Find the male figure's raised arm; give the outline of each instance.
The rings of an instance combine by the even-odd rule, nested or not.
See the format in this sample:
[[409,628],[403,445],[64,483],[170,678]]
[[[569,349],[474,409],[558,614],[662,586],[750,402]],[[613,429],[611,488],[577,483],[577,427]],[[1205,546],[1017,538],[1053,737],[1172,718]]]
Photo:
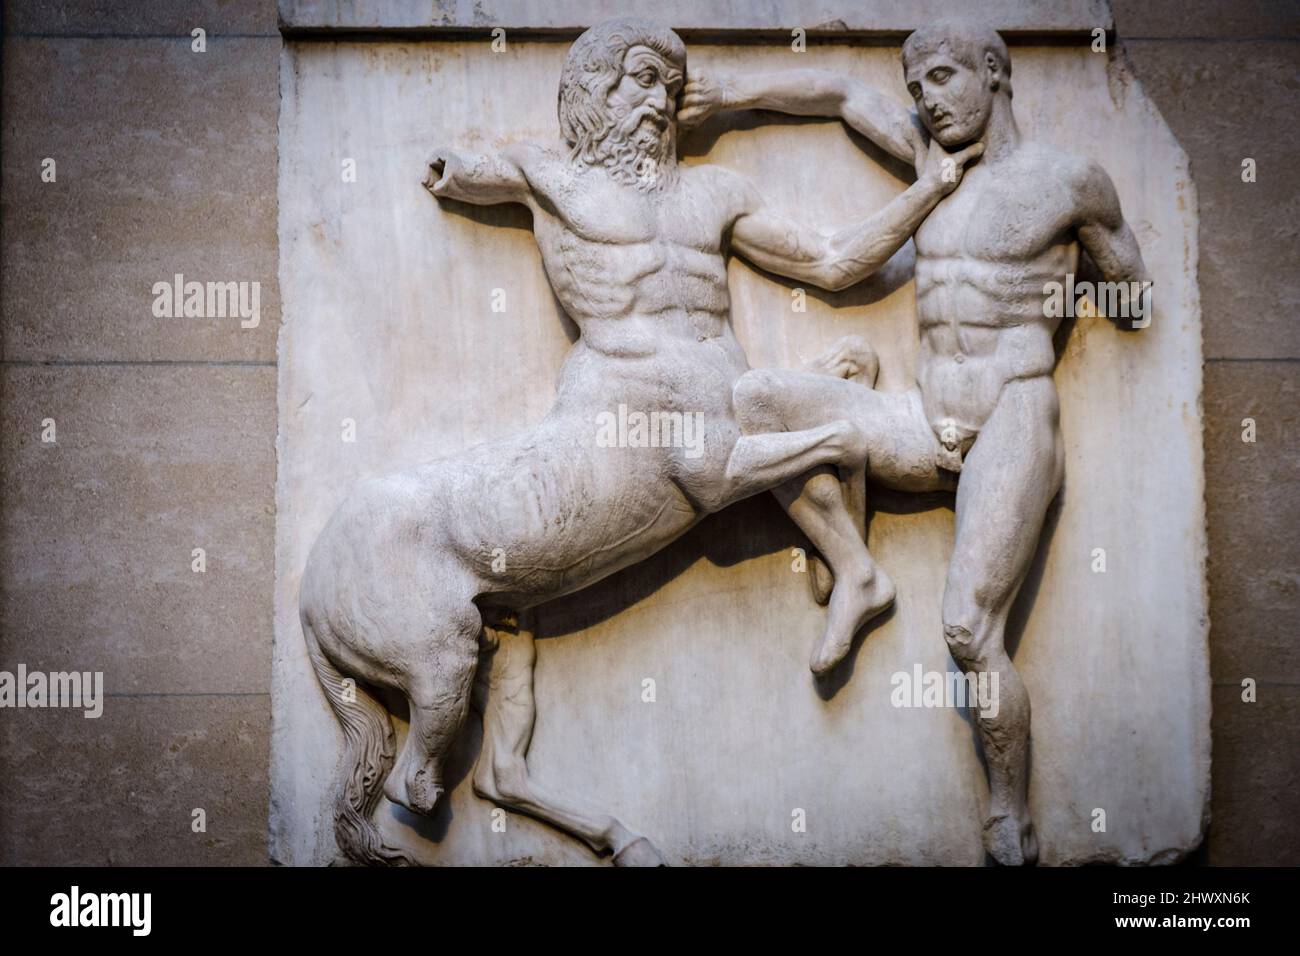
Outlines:
[[927,151],[927,138],[914,112],[897,103],[861,81],[834,72],[812,69],[795,69],[785,71],[744,75],[720,74],[692,71],[683,92],[678,117],[682,125],[695,125],[722,109],[767,109],[794,115],[837,117],[887,152],[913,166],[919,173],[924,164]]
[[965,164],[983,154],[983,144],[974,144],[957,153],[949,155],[935,141],[930,145],[930,156],[917,182],[868,219],[832,234],[826,234],[768,210],[756,188],[747,183],[744,212],[735,221],[732,231],[732,247],[747,259],[768,271],[834,291],[845,289],[873,274],[902,246],[933,207],[959,184]]
[[521,164],[527,150],[540,148],[530,144],[514,144],[498,152],[487,154],[441,148],[435,151],[428,163],[428,171],[424,184],[435,196],[482,205],[506,203],[527,203],[531,196],[531,190]]
[[[1149,324],[1151,313],[1151,282],[1135,236],[1123,216],[1119,199],[1112,180],[1100,165],[1089,161],[1083,164],[1075,184],[1077,208],[1076,234],[1080,243],[1097,266],[1104,281],[1121,284],[1123,301],[1127,303],[1128,316],[1112,316],[1123,325],[1133,328],[1142,328]],[[1140,291],[1136,297],[1129,290],[1134,283]]]

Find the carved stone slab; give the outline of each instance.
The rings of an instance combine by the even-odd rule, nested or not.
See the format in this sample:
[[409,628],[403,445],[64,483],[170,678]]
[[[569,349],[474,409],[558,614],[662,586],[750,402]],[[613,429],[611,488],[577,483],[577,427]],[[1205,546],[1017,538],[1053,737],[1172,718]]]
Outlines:
[[[553,298],[522,207],[440,209],[420,184],[423,163],[437,144],[479,149],[555,134],[555,87],[567,43],[510,41],[507,54],[493,54],[487,41],[288,43],[283,57],[280,170],[281,289],[280,414],[271,844],[276,861],[318,865],[336,857],[328,799],[341,738],[309,666],[296,609],[306,552],[353,483],[510,434],[539,421],[554,399],[554,378],[574,334]],[[542,782],[582,795],[653,839],[670,863],[979,864],[987,783],[965,710],[892,706],[892,674],[956,670],[943,641],[939,602],[952,535],[950,501],[883,493],[871,518],[869,547],[899,587],[896,609],[857,649],[832,689],[815,686],[806,662],[824,619],[791,555],[807,543],[767,494],[717,514],[652,559],[540,610],[536,690],[539,712],[528,764]],[[1078,46],[1013,47],[1017,114],[1024,134],[1097,160],[1110,172],[1157,288],[1153,323],[1137,337],[1082,317],[1065,338],[1057,373],[1068,477],[1011,623],[1009,643],[1033,701],[1030,797],[1044,864],[1171,862],[1196,847],[1208,818],[1209,688],[1200,404],[1201,353],[1195,193],[1181,149],[1123,62]],[[902,172],[834,121],[785,119],[755,125],[742,114],[722,118],[683,140],[683,161],[719,163],[760,183],[769,202],[803,220],[839,226],[874,213],[907,185]],[[728,267],[734,327],[754,367],[798,367],[846,333],[867,335],[881,355],[881,390],[909,382],[917,348],[910,244],[881,275],[838,295],[808,290],[806,313],[791,312],[793,286],[734,259]],[[599,864],[577,840],[514,813],[501,833],[466,777],[479,747],[473,715],[447,771],[451,799],[431,821],[384,802],[377,815],[387,839],[431,863]],[[690,61],[736,71],[812,66],[852,74],[906,103],[896,48],[819,44],[796,56],[787,45],[690,45]],[[512,4],[524,25],[593,22],[617,10],[578,4]],[[284,1],[285,24],[362,23],[359,5]],[[923,20],[913,4],[876,3],[826,13],[906,30]],[[1040,6],[992,4],[994,23],[1026,28]],[[393,25],[426,25],[429,4],[381,5]],[[1100,7],[1067,3],[1065,21],[1081,29]],[[745,29],[765,26],[737,3],[734,23]],[[340,176],[345,159],[355,159],[355,183]],[[1094,571],[1096,548],[1106,549],[1106,571]],[[493,312],[494,291],[504,290],[505,312]],[[355,422],[355,441],[343,441],[344,420]]]

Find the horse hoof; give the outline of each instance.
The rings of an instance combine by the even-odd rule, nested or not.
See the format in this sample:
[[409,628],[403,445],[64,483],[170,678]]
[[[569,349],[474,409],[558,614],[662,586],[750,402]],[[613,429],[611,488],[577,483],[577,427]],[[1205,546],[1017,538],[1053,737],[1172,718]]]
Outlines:
[[986,851],[999,865],[1013,867],[1036,865],[1039,851],[1036,834],[1032,825],[1027,819],[1022,823],[1008,814],[999,814],[990,817],[983,825],[983,843]]
[[668,865],[661,855],[649,840],[644,837],[639,837],[626,846],[613,857],[614,866],[625,867],[662,867]]

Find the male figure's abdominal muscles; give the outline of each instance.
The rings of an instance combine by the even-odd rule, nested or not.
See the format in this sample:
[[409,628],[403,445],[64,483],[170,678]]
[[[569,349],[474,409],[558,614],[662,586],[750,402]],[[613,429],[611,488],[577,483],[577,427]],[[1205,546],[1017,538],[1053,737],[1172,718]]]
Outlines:
[[1077,245],[1070,243],[1053,245],[1036,253],[1023,255],[1015,253],[1000,257],[976,256],[965,252],[937,253],[931,243],[917,252],[916,269],[918,283],[961,282],[985,288],[990,294],[1001,288],[1021,287],[1026,291],[1039,290],[1046,281],[1060,281],[1067,272],[1072,271],[1077,261]]

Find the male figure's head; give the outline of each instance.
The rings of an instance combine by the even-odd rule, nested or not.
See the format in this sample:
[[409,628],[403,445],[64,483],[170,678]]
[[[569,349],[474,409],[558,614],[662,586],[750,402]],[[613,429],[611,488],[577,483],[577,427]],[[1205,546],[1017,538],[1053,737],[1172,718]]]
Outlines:
[[644,20],[625,18],[605,21],[584,32],[570,48],[561,75],[558,109],[561,130],[575,161],[584,166],[603,167],[618,180],[649,190],[674,178],[676,163],[676,102],[685,78],[686,46],[672,30]]
[[916,104],[918,114],[925,126],[941,145],[950,151],[982,138],[1000,96],[1009,105],[1011,94],[1011,64],[1006,44],[995,30],[978,22],[944,19],[912,32],[904,43],[902,54],[906,85]]

